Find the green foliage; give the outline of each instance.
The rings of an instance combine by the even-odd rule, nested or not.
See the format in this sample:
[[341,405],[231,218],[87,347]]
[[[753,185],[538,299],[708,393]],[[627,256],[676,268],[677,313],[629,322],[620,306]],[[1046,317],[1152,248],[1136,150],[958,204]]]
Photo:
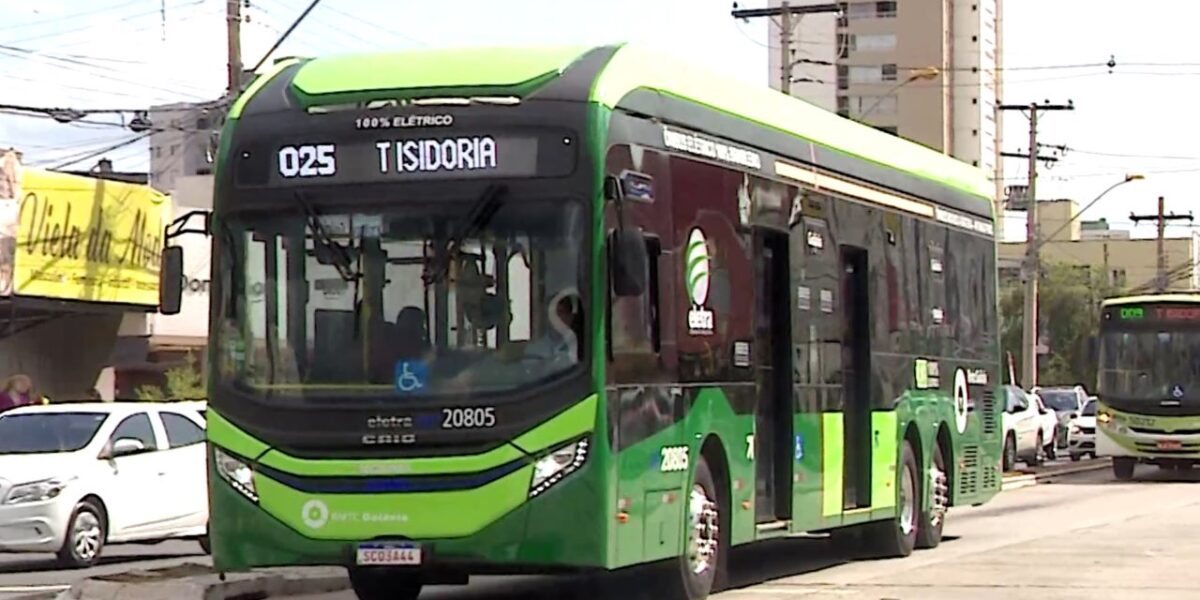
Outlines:
[[[1096,380],[1095,336],[1098,330],[1100,314],[1100,302],[1104,299],[1122,294],[1123,290],[1111,284],[1101,270],[1079,265],[1053,263],[1044,265],[1039,292],[1039,335],[1049,348],[1049,354],[1043,356],[1039,362],[1038,384],[1043,386],[1081,384],[1090,389],[1094,388]],[[1024,286],[1019,282],[1014,282],[1001,288],[1002,342],[1005,351],[1011,354],[1019,378],[1023,354],[1021,346],[1023,318]]]
[[204,376],[201,370],[196,368],[196,358],[189,352],[186,365],[172,368],[165,373],[166,381],[165,388],[155,385],[138,386],[135,393],[140,401],[155,402],[182,400],[201,400],[207,398]]

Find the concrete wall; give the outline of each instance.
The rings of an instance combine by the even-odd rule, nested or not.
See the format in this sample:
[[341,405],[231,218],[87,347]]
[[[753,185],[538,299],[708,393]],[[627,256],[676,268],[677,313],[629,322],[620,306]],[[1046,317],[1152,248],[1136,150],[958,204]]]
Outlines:
[[0,341],[0,379],[22,372],[31,377],[38,392],[54,399],[80,399],[87,390],[94,387],[101,372],[107,365],[115,343],[123,315],[114,313],[102,315],[75,314],[58,317]]

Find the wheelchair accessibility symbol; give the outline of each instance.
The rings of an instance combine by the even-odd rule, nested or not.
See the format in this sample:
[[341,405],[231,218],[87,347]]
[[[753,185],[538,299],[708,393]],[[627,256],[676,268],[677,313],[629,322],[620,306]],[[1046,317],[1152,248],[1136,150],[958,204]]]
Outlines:
[[408,393],[419,392],[425,388],[427,380],[427,368],[426,364],[420,361],[399,361],[395,367],[395,375],[394,379],[397,390],[403,393]]

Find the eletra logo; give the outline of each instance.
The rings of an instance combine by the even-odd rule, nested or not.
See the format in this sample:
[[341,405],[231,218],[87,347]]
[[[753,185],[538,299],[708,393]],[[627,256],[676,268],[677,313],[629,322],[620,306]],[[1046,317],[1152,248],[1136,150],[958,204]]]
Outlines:
[[321,500],[314,499],[309,501],[303,506],[301,515],[304,524],[313,529],[321,529],[326,525],[329,519],[329,507]]
[[699,227],[692,229],[688,239],[685,255],[686,264],[685,271],[685,285],[692,305],[687,315],[690,335],[712,335],[715,322],[713,313],[705,305],[709,294],[710,282],[710,258],[707,238]]

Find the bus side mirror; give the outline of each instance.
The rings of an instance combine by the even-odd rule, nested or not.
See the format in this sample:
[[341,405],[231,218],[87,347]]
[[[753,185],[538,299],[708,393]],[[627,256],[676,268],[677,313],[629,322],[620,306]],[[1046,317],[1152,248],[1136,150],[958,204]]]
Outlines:
[[159,303],[159,313],[166,315],[174,315],[180,313],[183,288],[183,248],[179,246],[171,246],[164,249],[161,263],[159,289],[160,298]]
[[618,228],[610,235],[609,248],[613,293],[620,297],[638,296],[644,293],[647,286],[649,267],[649,256],[645,239],[640,229]]

